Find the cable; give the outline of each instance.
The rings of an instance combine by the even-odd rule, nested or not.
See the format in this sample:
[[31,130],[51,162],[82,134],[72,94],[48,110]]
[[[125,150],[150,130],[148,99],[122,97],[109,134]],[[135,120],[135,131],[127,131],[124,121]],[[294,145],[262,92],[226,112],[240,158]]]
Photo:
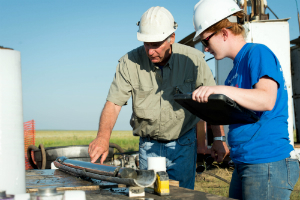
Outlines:
[[206,62],[210,60],[214,59],[214,57],[212,57],[208,59],[207,58]]
[[295,0],[297,9],[298,14],[299,12],[298,7],[297,0]]
[[37,150],[39,149],[35,146],[34,145],[30,145],[27,150],[27,157],[30,164],[33,168],[34,169],[38,169],[37,165],[35,164],[32,158],[31,153],[32,151]]
[[300,21],[299,12],[297,0],[295,0],[296,2],[297,11],[298,15],[298,21],[299,31],[299,35],[300,33]]
[[278,19],[279,19],[275,13],[273,12],[269,6],[266,7],[273,13],[273,15]]
[[216,177],[214,178],[218,178],[218,179],[223,181],[229,184],[230,184],[230,182],[223,178],[219,176],[214,174],[207,171],[202,172],[205,173],[209,175]]

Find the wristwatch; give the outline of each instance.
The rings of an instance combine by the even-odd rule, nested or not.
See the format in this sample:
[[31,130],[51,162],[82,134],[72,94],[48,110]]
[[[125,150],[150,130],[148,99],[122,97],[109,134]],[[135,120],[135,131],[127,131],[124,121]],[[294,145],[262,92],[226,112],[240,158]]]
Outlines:
[[219,141],[226,142],[226,136],[222,136],[218,137],[214,137],[214,141]]

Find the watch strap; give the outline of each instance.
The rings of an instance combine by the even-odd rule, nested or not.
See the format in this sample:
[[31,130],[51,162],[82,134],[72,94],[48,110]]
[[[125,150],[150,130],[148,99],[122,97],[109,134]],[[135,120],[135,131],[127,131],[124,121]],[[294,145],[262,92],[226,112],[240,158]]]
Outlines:
[[221,141],[226,142],[226,136],[222,136],[218,137],[214,137],[214,141]]

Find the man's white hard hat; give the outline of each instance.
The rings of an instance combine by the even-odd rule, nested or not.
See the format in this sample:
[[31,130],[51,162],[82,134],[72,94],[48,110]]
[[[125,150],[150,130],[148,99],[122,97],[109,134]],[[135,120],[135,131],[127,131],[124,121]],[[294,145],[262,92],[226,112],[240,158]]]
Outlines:
[[[195,5],[194,9],[193,22],[196,33],[193,40],[194,41],[198,40],[200,38],[200,34],[213,25],[226,18],[230,17],[231,15],[243,10],[239,8],[239,7],[234,0],[201,0]],[[235,17],[235,21],[231,21],[229,18],[229,21],[233,22],[237,22]]]
[[177,24],[174,20],[173,16],[172,15],[168,10],[163,7],[156,6],[158,7],[152,7],[145,12],[142,16],[140,20],[137,24],[139,27],[139,29],[137,33],[137,38],[139,41],[148,42],[159,42],[164,40],[174,32],[177,28]]

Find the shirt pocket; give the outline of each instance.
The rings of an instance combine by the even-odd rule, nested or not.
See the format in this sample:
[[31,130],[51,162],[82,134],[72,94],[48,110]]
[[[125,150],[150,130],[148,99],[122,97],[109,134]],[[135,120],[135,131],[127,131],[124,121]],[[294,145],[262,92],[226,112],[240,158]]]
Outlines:
[[133,88],[133,97],[132,95],[133,101],[133,106],[136,108],[147,108],[151,103],[151,93],[153,89],[153,87],[147,86],[141,86],[139,87]]
[[[173,107],[172,118],[177,120],[181,119],[185,117],[187,111],[189,114],[189,111],[188,111],[179,104],[173,99],[173,103],[172,101]],[[186,83],[175,87],[175,94],[179,94],[177,93],[184,94],[191,93],[192,91],[191,83],[189,82]]]
[[133,101],[133,107],[134,113],[136,118],[144,119],[155,120],[156,118],[155,114],[157,109],[156,107],[159,105],[155,105],[154,96],[154,94],[152,94],[153,87],[147,87],[143,86],[143,87],[134,88],[133,91],[133,97],[132,95]]

